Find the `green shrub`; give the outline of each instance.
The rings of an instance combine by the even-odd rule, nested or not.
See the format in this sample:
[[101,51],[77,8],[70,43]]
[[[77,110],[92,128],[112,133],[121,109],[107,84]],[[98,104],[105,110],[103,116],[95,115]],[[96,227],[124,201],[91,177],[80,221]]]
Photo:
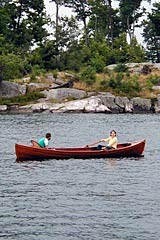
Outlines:
[[156,75],[151,75],[149,76],[151,77],[147,78],[146,83],[146,87],[148,90],[152,90],[152,88],[153,86],[158,84],[160,81],[160,77]]
[[0,57],[0,79],[3,80],[9,80],[17,78],[21,78],[23,76],[24,72],[24,68],[23,61],[20,56],[15,55],[10,53],[11,54],[3,55],[3,53]]
[[[129,78],[128,76],[127,80],[124,80],[124,74],[120,72],[115,76],[112,74],[110,78],[109,77],[108,86],[111,88],[117,93],[123,93],[131,95],[137,95],[137,93],[139,93],[141,89],[140,88],[140,84],[139,84],[137,76],[131,77]],[[107,87],[107,82],[102,82],[103,86]]]
[[80,73],[80,77],[82,81],[83,81],[88,85],[93,85],[91,84],[95,83],[96,79],[96,72],[94,68],[90,66],[88,66],[84,68]]
[[34,81],[35,81],[37,76],[41,76],[40,75],[45,73],[45,70],[43,69],[38,65],[34,65],[31,72],[30,77],[31,80]]
[[100,54],[96,54],[94,58],[93,56],[91,59],[91,66],[95,69],[97,73],[103,72],[103,70],[105,66],[104,57],[99,55]]
[[30,79],[32,82],[36,80],[36,75],[34,71],[32,71],[30,75]]
[[111,75],[111,77],[109,79],[109,84],[108,82],[109,86],[110,87],[114,89],[117,89],[115,88],[120,89],[121,87],[121,86],[123,78],[123,72],[122,74],[121,72],[116,75],[117,76]]
[[149,81],[154,85],[158,84],[160,81],[160,77],[156,75],[150,75],[150,76],[147,80]]
[[126,80],[128,81],[123,81],[121,85],[121,91],[125,93],[133,93],[131,94],[135,93],[140,92],[141,88],[140,90],[140,85],[136,76],[133,77]]
[[148,90],[152,90],[153,85],[151,81],[148,79],[146,81],[146,87]]
[[125,64],[120,63],[118,64],[117,65],[114,69],[114,71],[119,73],[120,72],[127,72],[128,68]]
[[58,70],[56,69],[52,71],[53,75],[53,76],[56,80],[58,75]]

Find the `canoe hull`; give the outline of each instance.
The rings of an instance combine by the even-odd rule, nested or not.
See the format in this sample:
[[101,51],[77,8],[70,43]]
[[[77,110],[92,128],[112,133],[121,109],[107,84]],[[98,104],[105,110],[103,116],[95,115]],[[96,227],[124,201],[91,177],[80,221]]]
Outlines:
[[90,148],[86,147],[76,148],[46,148],[42,148],[30,146],[18,144],[15,144],[15,151],[17,159],[17,161],[32,160],[36,160],[57,159],[66,159],[73,158],[77,159],[98,158],[109,158],[130,157],[137,157],[142,156],[145,146],[145,140],[144,140],[136,142],[118,144],[118,148],[115,150],[99,150],[95,147]]

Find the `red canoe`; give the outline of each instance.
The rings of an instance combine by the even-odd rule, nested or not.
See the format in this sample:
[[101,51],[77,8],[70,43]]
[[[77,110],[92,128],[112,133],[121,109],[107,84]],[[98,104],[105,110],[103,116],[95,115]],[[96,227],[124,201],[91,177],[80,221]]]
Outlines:
[[56,159],[62,159],[77,158],[81,159],[94,158],[106,158],[133,157],[137,157],[142,156],[144,150],[145,144],[145,140],[140,141],[132,142],[131,142],[119,144],[118,145],[117,149],[105,150],[107,149],[101,150],[99,150],[95,147],[90,147],[68,148],[43,148],[32,146],[23,145],[19,144],[15,144],[15,151],[17,159],[17,161],[30,160],[35,160]]

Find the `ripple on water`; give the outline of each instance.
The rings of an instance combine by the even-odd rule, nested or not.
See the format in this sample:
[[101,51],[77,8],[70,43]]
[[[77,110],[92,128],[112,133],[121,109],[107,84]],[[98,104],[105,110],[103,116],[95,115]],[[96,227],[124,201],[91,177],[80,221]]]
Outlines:
[[[159,128],[159,115],[133,115],[75,114],[71,115],[67,114],[51,114],[49,115],[27,114],[25,115],[0,115],[1,125],[3,131],[0,139],[2,148],[0,150],[0,171],[1,175],[0,188],[0,237],[4,240],[45,240],[55,239],[60,240],[82,239],[97,240],[105,239],[112,240],[157,240],[160,236],[159,224],[160,212],[159,191],[160,179],[159,174],[160,170],[159,143],[157,132]],[[50,144],[58,146],[81,146],[94,141],[103,137],[109,132],[111,128],[115,128],[118,133],[118,138],[125,142],[131,140],[146,139],[147,143],[144,157],[139,159],[135,158],[111,159],[103,159],[77,160],[73,159],[65,160],[54,160],[42,162],[15,163],[14,146],[15,142],[29,143],[31,138],[37,139],[49,131],[53,134],[53,139]],[[6,135],[8,139],[6,142]]]

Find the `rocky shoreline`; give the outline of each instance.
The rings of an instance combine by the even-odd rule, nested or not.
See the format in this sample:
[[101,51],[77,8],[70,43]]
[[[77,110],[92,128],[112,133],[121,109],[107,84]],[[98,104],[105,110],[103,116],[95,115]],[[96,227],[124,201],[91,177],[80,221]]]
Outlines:
[[[160,93],[158,97],[154,103],[151,99],[146,99],[137,97],[130,99],[126,97],[118,97],[113,95],[109,93],[100,93],[95,96],[93,92],[91,96],[87,96],[92,93],[86,93],[86,96],[86,97],[81,99],[79,95],[84,95],[83,91],[80,90],[80,92],[76,89],[70,89],[79,99],[69,101],[65,101],[60,103],[52,103],[52,99],[50,98],[54,92],[52,89],[52,94],[48,90],[46,98],[41,99],[36,103],[29,104],[24,106],[14,105],[9,106],[5,105],[0,105],[0,113],[4,112],[31,113],[39,113],[44,112],[57,113],[106,113],[104,114],[119,113],[160,113]],[[62,92],[70,94],[65,88],[61,89],[61,93],[57,94],[57,89],[55,94],[63,96]]]
[[[116,96],[108,92],[89,92],[82,90],[76,89],[73,84],[74,76],[66,73],[66,77],[68,78],[69,82],[64,82],[62,78],[56,79],[51,75],[47,75],[44,83],[31,83],[29,78],[24,78],[21,83],[14,83],[2,81],[0,85],[0,97],[9,97],[21,96],[25,95],[28,91],[31,92],[37,91],[43,93],[44,97],[33,103],[22,106],[16,104],[4,105],[0,105],[0,113],[29,113],[39,113],[44,112],[57,113],[103,113],[107,114],[128,113],[160,113],[160,94],[158,94],[152,99],[136,97],[130,99],[126,97]],[[131,67],[132,67],[131,71],[139,71],[140,67],[139,65],[137,70],[134,68],[132,63]],[[154,65],[151,67],[159,69],[160,67],[159,65]],[[144,63],[140,64],[143,68]]]

